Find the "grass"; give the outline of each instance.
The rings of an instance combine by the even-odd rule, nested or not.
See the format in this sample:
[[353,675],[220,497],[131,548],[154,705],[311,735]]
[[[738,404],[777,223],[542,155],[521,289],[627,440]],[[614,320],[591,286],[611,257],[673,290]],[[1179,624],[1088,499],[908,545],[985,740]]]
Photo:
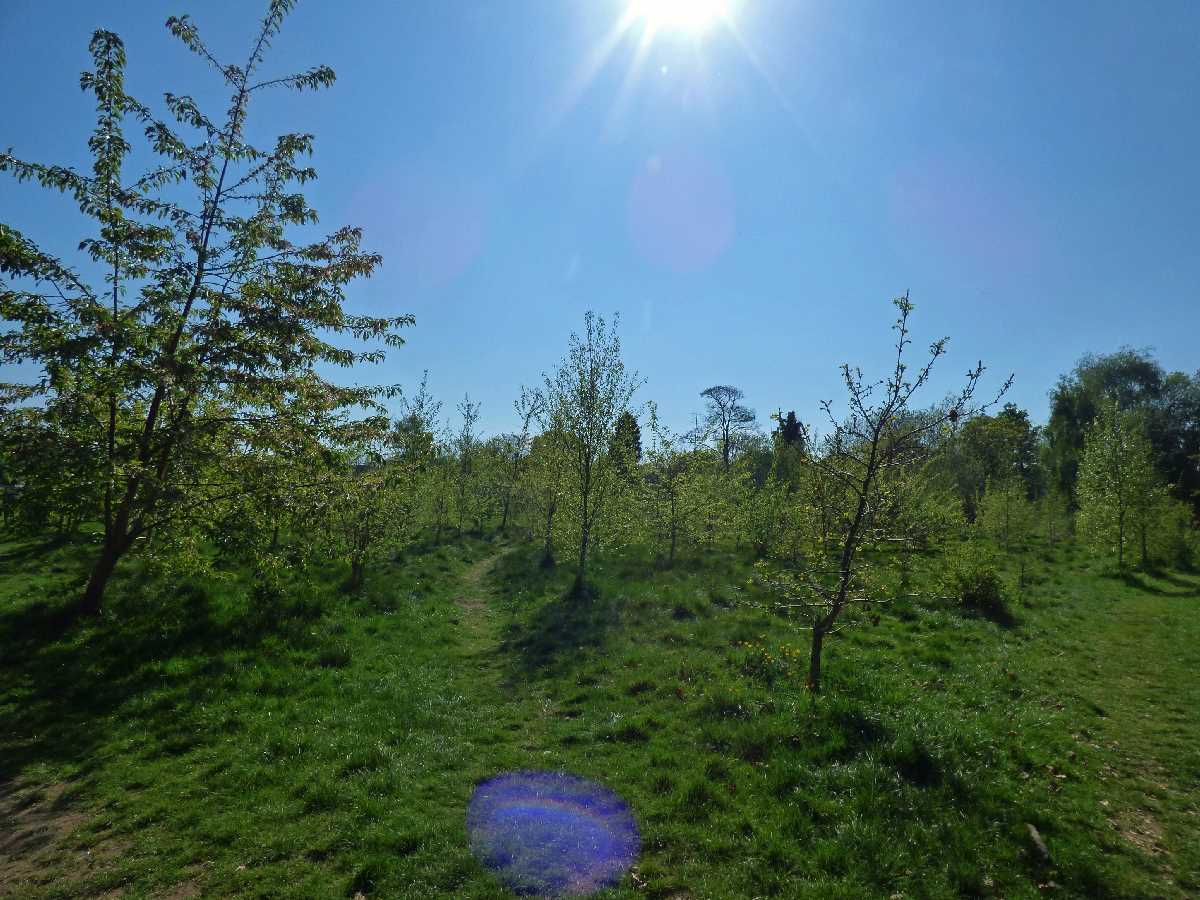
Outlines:
[[[572,573],[540,569],[534,547],[472,539],[414,552],[372,575],[361,599],[337,593],[338,567],[314,571],[282,596],[253,596],[245,577],[166,584],[138,571],[117,584],[103,619],[62,633],[61,598],[89,551],[85,545],[0,544],[0,755],[0,801],[18,810],[29,842],[0,852],[16,896],[397,896],[496,897],[503,891],[466,851],[465,810],[474,784],[499,772],[530,768],[560,769],[600,781],[627,799],[643,833],[643,856],[613,897],[1183,897],[1200,893],[1200,686],[1200,577],[1174,573],[1114,578],[1100,561],[1068,549],[1034,555],[1031,586],[1007,625],[964,612],[943,601],[898,603],[880,619],[829,642],[824,696],[805,694],[806,636],[759,604],[746,561],[721,553],[665,571],[634,555],[599,560],[591,603],[565,600]],[[937,561],[922,557],[914,565],[915,584],[935,582]],[[1051,859],[1039,858],[1028,825],[1043,837]]]

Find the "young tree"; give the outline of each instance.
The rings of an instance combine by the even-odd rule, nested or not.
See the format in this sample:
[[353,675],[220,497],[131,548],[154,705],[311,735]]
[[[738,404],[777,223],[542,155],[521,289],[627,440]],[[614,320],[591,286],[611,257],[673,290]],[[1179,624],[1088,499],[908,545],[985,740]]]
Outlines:
[[578,597],[584,595],[590,542],[594,531],[607,512],[606,505],[619,474],[611,449],[621,414],[626,412],[641,381],[636,372],[627,372],[622,358],[616,317],[610,329],[603,318],[589,311],[585,316],[584,335],[571,334],[568,354],[553,375],[543,375],[543,385],[536,394],[538,413],[544,432],[560,444],[562,455],[569,461],[567,486],[574,504],[579,532],[577,568],[573,592]]
[[[974,393],[984,369],[981,363],[967,373],[967,383],[939,415],[915,417],[908,415],[910,400],[929,381],[934,364],[946,353],[947,338],[932,343],[926,363],[912,376],[903,355],[910,342],[908,321],[913,308],[907,294],[893,301],[897,309],[895,359],[887,378],[867,383],[861,371],[844,364],[842,374],[848,397],[848,416],[838,421],[829,402],[821,404],[832,427],[819,450],[812,454],[813,480],[822,483],[824,501],[838,510],[809,541],[809,552],[796,568],[765,575],[766,584],[784,600],[779,606],[799,610],[812,632],[808,684],[813,693],[820,691],[823,639],[845,626],[838,621],[850,605],[882,602],[874,593],[861,552],[867,547],[911,541],[912,516],[905,514],[906,499],[919,494],[912,483],[923,476],[928,453],[927,436],[981,409],[972,407]],[[1011,383],[1011,377],[999,391],[1002,395]]]
[[649,407],[649,430],[653,439],[647,455],[645,478],[642,483],[644,498],[649,509],[649,520],[658,537],[666,546],[666,565],[673,566],[676,558],[679,542],[689,532],[694,517],[703,500],[697,489],[697,475],[702,468],[711,466],[711,461],[703,458],[712,451],[683,449],[683,438],[660,421],[655,407],[652,403]]
[[1050,488],[1036,503],[1038,516],[1042,524],[1042,529],[1048,545],[1053,547],[1068,534],[1072,523],[1072,515],[1069,501],[1063,492],[1055,486]]
[[555,566],[555,533],[556,517],[562,504],[571,462],[567,455],[568,440],[554,433],[542,433],[532,438],[529,456],[522,483],[522,494],[525,504],[534,520],[529,529],[531,536],[535,529],[541,534],[543,547],[541,562],[543,569]]
[[618,419],[615,430],[611,452],[615,458],[615,462],[622,476],[628,481],[636,477],[637,467],[641,460],[642,452],[641,430],[637,418],[627,410]]
[[[403,343],[397,331],[413,319],[354,316],[343,310],[345,285],[372,272],[381,259],[360,249],[361,231],[346,227],[315,243],[295,244],[285,236],[289,226],[310,225],[317,216],[295,189],[316,175],[299,161],[313,150],[311,134],[285,134],[271,148],[255,148],[245,136],[249,102],[273,87],[310,90],[332,84],[335,74],[326,66],[282,78],[259,77],[263,55],[292,4],[273,0],[243,63],[221,64],[187,17],[167,19],[168,30],[214,69],[232,94],[224,120],[210,119],[191,97],[167,93],[163,99],[174,123],[159,118],[124,90],[125,51],[117,35],[97,30],[90,43],[94,67],[80,82],[97,100],[97,124],[89,144],[95,161],[90,174],[0,154],[0,169],[71,195],[97,228],[79,247],[104,276],[96,285],[7,224],[0,229],[0,294],[0,319],[17,327],[0,334],[0,363],[33,362],[41,371],[32,384],[3,386],[0,403],[40,398],[49,409],[76,402],[101,412],[72,420],[69,440],[97,451],[104,536],[80,608],[95,614],[118,561],[152,530],[170,529],[222,498],[256,488],[221,477],[220,459],[233,447],[255,447],[281,462],[327,437],[338,412],[354,405],[377,409],[386,388],[341,388],[318,375],[319,364],[347,366],[380,360],[383,351],[353,352],[327,337],[379,338],[392,347]],[[124,124],[132,116],[164,163],[136,178],[125,177],[124,166],[131,149]]]
[[482,404],[471,402],[467,394],[457,408],[463,421],[453,441],[453,449],[457,458],[456,495],[457,519],[457,529],[460,536],[463,532],[464,520],[470,516],[476,499],[471,493],[474,480],[478,477],[475,469],[481,443],[474,429]]
[[524,390],[521,397],[514,402],[514,407],[522,423],[521,431],[501,438],[501,450],[504,460],[504,481],[502,503],[502,514],[500,530],[504,534],[507,530],[514,496],[527,466],[531,442],[530,429],[536,410],[536,400]]
[[724,469],[729,470],[733,451],[739,437],[748,432],[752,427],[755,420],[755,412],[740,403],[745,396],[741,389],[727,385],[715,385],[700,393],[707,401],[704,423],[717,438]]
[[1143,422],[1136,412],[1120,410],[1116,396],[1101,398],[1092,425],[1085,432],[1079,465],[1077,489],[1080,531],[1092,546],[1115,551],[1119,568],[1125,568],[1126,548],[1135,540],[1139,541],[1144,565],[1148,556],[1148,535],[1153,523],[1155,510],[1163,505],[1165,492],[1153,464],[1153,451],[1145,433]]
[[1019,552],[1024,550],[1035,521],[1034,505],[1028,500],[1025,483],[1016,477],[1011,476],[1007,478],[989,479],[978,503],[976,523],[986,533],[1001,544],[1005,551],[1015,549]]

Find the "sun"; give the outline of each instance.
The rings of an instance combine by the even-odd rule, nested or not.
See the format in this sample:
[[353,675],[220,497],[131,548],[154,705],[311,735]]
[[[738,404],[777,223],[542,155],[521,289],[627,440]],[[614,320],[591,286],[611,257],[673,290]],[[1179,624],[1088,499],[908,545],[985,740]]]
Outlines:
[[629,0],[628,13],[644,22],[650,30],[673,29],[697,33],[704,31],[713,25],[729,17],[731,0]]

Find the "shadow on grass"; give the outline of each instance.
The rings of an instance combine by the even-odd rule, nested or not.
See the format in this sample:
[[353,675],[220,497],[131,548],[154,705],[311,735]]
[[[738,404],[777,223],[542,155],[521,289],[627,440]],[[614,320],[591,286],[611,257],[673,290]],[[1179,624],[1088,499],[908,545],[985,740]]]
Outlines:
[[581,649],[604,646],[608,632],[620,621],[620,602],[608,596],[595,594],[593,589],[590,597],[577,597],[568,592],[541,605],[521,622],[509,626],[500,652],[515,654],[517,665],[526,672],[556,673],[570,666],[570,656]]
[[[1126,585],[1144,592],[1167,597],[1191,597],[1200,596],[1200,587],[1193,581],[1168,572],[1156,572],[1146,573],[1131,571],[1127,571],[1113,577]],[[1162,581],[1175,586],[1180,589],[1176,590],[1167,589],[1153,582]]]
[[191,714],[207,694],[220,688],[227,674],[226,652],[253,649],[269,635],[281,635],[291,648],[313,643],[309,624],[321,607],[310,598],[269,602],[240,593],[213,596],[204,585],[185,580],[173,585],[140,582],[137,577],[114,582],[104,614],[96,619],[74,620],[75,591],[68,590],[0,612],[0,710],[4,713],[0,734],[0,781],[12,778],[36,762],[67,764],[85,775],[101,765],[96,753],[117,729],[136,732],[144,745],[158,752],[183,753],[207,739]]
[[609,631],[619,622],[623,601],[604,588],[609,578],[598,578],[585,584],[582,591],[575,589],[571,567],[564,566],[548,567],[541,565],[541,553],[537,548],[527,547],[506,555],[499,561],[491,578],[494,592],[513,609],[517,619],[507,626],[498,652],[511,658],[522,672],[558,673],[569,666],[571,655],[581,649],[602,646]]

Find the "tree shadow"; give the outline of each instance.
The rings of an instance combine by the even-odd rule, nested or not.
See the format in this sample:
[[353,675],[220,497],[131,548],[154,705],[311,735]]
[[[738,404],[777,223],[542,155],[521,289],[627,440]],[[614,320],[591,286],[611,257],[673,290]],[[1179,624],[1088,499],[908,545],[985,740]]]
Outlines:
[[308,623],[320,608],[286,599],[274,604],[239,594],[236,601],[217,605],[203,586],[185,580],[169,589],[161,584],[140,585],[115,583],[103,616],[76,621],[74,592],[68,591],[0,613],[0,702],[6,710],[0,733],[0,781],[11,779],[34,763],[68,764],[85,776],[103,765],[98,751],[116,730],[129,730],[157,753],[182,754],[207,740],[194,715],[205,695],[222,688],[228,669],[225,652],[253,649],[271,634],[280,635],[293,647],[312,640]]
[[1193,582],[1181,577],[1164,572],[1150,573],[1154,579],[1174,585],[1180,590],[1171,590],[1160,586],[1149,579],[1146,573],[1131,571],[1126,571],[1115,576],[1117,580],[1130,587],[1152,594],[1169,597],[1194,597],[1200,595],[1200,587]]
[[513,654],[520,669],[527,673],[558,673],[569,667],[569,657],[580,649],[604,646],[609,631],[620,622],[621,602],[610,597],[595,594],[585,599],[568,593],[542,604],[521,622],[509,625],[499,651],[506,655]]

